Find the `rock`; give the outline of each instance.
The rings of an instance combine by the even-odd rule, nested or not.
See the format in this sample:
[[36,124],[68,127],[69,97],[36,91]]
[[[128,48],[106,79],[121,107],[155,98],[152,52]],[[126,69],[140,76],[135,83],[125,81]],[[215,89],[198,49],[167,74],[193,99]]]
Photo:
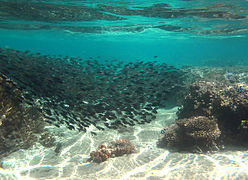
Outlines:
[[188,118],[194,116],[204,116],[211,117],[212,115],[213,105],[215,100],[217,99],[218,93],[224,85],[225,84],[215,82],[211,82],[199,81],[200,82],[193,83],[190,85],[188,93],[186,96],[184,101],[182,107],[177,114],[179,119],[182,118]]
[[43,132],[40,136],[39,140],[40,144],[41,144],[45,147],[51,147],[55,146],[56,143],[55,142],[56,140],[52,134],[46,131],[47,132]]
[[95,162],[100,163],[107,160],[108,158],[122,156],[125,154],[130,154],[134,152],[135,152],[135,150],[132,144],[127,140],[123,139],[118,139],[120,140],[112,141],[109,145],[103,144],[99,145],[97,151],[93,151],[90,153],[91,159],[92,160]]
[[177,124],[172,124],[163,129],[165,132],[163,136],[160,140],[158,144],[159,147],[166,147],[170,149],[183,149],[184,145],[184,143],[182,143],[183,135],[183,134],[180,128]]
[[23,93],[21,89],[17,87],[16,83],[9,79],[4,75],[0,73],[0,158],[9,154],[10,153],[15,151],[21,148],[28,148],[36,142],[36,138],[33,134],[42,131],[44,126],[42,116],[39,110],[36,106],[32,106],[25,103],[25,99]]
[[160,142],[160,146],[165,146],[179,150],[184,150],[194,152],[208,151],[217,150],[219,146],[217,146],[221,132],[218,127],[216,120],[203,116],[197,116],[199,117],[194,117],[181,119],[177,120],[175,124],[173,124],[165,129],[165,133],[164,136]]
[[182,107],[178,113],[178,118],[188,118],[194,116],[206,116],[210,118],[216,118],[218,124],[221,131],[230,132],[235,134],[240,133],[245,133],[246,129],[242,126],[242,122],[248,121],[248,85],[240,83],[235,83],[225,84],[218,82],[211,82],[201,81],[199,82],[193,83],[190,87],[189,93],[186,97]]
[[178,112],[178,118],[174,124],[166,128],[165,133],[159,144],[170,148],[172,147],[179,150],[196,151],[209,151],[216,150],[225,145],[239,145],[247,147],[248,145],[247,141],[248,135],[248,86],[244,83],[237,82],[233,83],[210,82],[206,81],[201,81],[190,84],[189,91],[183,103],[182,107]]

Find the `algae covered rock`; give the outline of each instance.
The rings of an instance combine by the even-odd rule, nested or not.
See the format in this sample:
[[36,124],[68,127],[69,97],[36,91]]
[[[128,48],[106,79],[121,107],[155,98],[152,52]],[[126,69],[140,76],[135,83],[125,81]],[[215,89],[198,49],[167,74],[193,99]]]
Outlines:
[[55,140],[56,142],[56,140],[53,134],[50,133],[46,131],[42,132],[39,139],[39,143],[43,145],[45,147],[52,147],[56,145]]
[[160,145],[180,150],[195,151],[201,152],[202,151],[216,150],[227,145],[237,145],[247,147],[248,145],[247,139],[248,137],[248,86],[244,83],[225,83],[213,81],[212,82],[206,81],[201,81],[190,84],[189,91],[184,100],[182,107],[177,114],[178,118],[174,124],[166,128],[165,134],[160,141]]
[[43,130],[43,119],[38,107],[32,106],[25,103],[25,98],[21,89],[19,89],[15,83],[9,79],[4,75],[0,73],[0,157],[7,155],[12,152],[17,150],[21,148],[27,148],[31,146],[36,140],[34,133],[37,133]]
[[194,116],[206,116],[210,118],[216,118],[219,126],[222,131],[229,131],[236,134],[244,131],[244,127],[240,125],[248,119],[248,86],[244,83],[232,83],[226,84],[218,82],[213,82],[201,81],[192,84],[188,94],[185,98],[182,108],[178,111],[178,118],[188,118]]
[[193,83],[190,85],[188,93],[185,97],[182,107],[177,114],[179,119],[182,118],[186,118],[194,116],[204,116],[211,117],[212,115],[213,105],[216,100],[221,89],[224,85],[224,84],[216,82],[212,82],[200,81],[199,82]]
[[174,123],[164,128],[164,132],[163,137],[159,140],[158,145],[158,146],[162,148],[165,147],[171,149],[184,149],[185,143],[184,141],[182,144],[183,137],[184,139],[183,133],[179,126],[178,125]]
[[215,119],[209,119],[208,117],[202,116],[197,116],[199,117],[194,117],[181,119],[177,120],[175,124],[173,124],[165,129],[165,133],[159,144],[161,147],[165,146],[173,149],[190,151],[194,152],[209,151],[216,150],[219,148],[217,146],[221,132],[218,127],[218,125]]

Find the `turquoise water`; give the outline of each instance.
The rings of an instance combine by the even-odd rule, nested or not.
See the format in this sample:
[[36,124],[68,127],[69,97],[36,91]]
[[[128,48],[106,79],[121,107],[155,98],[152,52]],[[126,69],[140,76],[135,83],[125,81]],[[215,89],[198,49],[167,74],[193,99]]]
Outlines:
[[[154,56],[159,56],[155,59],[167,63],[174,65],[200,65],[204,62],[210,60],[215,60],[221,62],[232,61],[233,59],[235,63],[240,61],[247,62],[248,49],[247,45],[248,39],[247,37],[228,37],[223,39],[207,37],[194,37],[190,38],[178,37],[173,38],[173,35],[169,35],[168,37],[164,37],[153,39],[140,34],[120,35],[80,35],[82,34],[73,35],[61,32],[58,33],[54,32],[39,32],[35,31],[25,32],[21,32],[1,30],[1,47],[7,47],[22,50],[30,50],[34,52],[40,52],[44,54],[59,55],[57,54],[72,56],[80,56],[86,59],[90,57],[99,58],[99,55],[103,60],[110,59],[116,59],[124,61],[145,60],[154,60]],[[162,34],[153,32],[159,36]]]
[[[24,90],[31,105],[39,107],[43,118],[48,122],[55,121],[45,126],[46,133],[37,135],[39,140],[26,149],[18,149],[0,160],[0,179],[128,179],[248,179],[248,159],[247,148],[231,147],[222,151],[222,147],[213,153],[174,152],[166,148],[158,148],[157,143],[166,131],[165,127],[176,122],[179,107],[190,81],[196,75],[198,79],[203,77],[210,81],[219,80],[235,84],[235,89],[228,87],[239,99],[239,91],[247,100],[248,54],[248,0],[217,0],[213,1],[193,0],[135,0],[0,0],[0,81],[6,83],[3,74],[15,80]],[[107,159],[101,163],[89,161],[92,152],[96,151],[100,144],[118,139],[117,144],[126,139],[138,150],[131,154]],[[247,137],[247,113],[238,118],[244,124],[234,123],[242,136]],[[6,115],[11,108],[5,108],[3,100],[0,111],[0,130],[4,125]],[[146,122],[129,126],[122,126],[118,124],[133,120],[137,123],[144,118]],[[186,76],[182,84],[183,74],[193,73],[192,77]],[[179,67],[177,70],[167,64]],[[118,60],[126,63],[118,64]],[[147,61],[159,63],[143,63]],[[230,139],[230,144],[236,141]],[[52,63],[52,59],[59,64]]]
[[[19,5],[25,7],[23,10],[13,8],[8,10],[6,7],[11,6],[17,2],[13,1],[2,1],[0,32],[1,41],[0,46],[21,50],[30,50],[34,52],[39,52],[43,54],[76,56],[80,56],[84,58],[95,57],[101,58],[105,60],[118,59],[123,61],[148,60],[153,60],[156,55],[158,60],[175,65],[197,65],[206,64],[209,60],[219,62],[229,62],[242,63],[247,61],[248,50],[247,41],[247,11],[248,1],[216,1],[212,2],[196,1],[167,1],[165,5],[163,1],[137,1],[93,1],[49,1],[51,7],[42,8],[47,6],[48,1],[22,1]],[[61,9],[61,6],[68,9],[78,7],[89,8],[86,15],[82,17],[77,14],[77,10],[70,11]],[[112,15],[114,20],[102,16],[104,15]],[[38,10],[43,14],[47,13],[49,16],[40,16]],[[76,13],[75,17],[67,15],[70,13]],[[52,16],[51,8],[56,15]],[[100,14],[94,15],[99,12],[104,14]],[[2,2],[12,2],[11,4]]]

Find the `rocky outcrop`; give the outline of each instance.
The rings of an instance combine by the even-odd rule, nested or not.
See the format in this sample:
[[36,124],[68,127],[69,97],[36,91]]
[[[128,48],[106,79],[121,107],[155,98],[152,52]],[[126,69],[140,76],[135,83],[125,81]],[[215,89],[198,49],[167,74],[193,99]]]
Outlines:
[[8,154],[21,148],[27,148],[31,146],[36,140],[36,136],[33,134],[42,131],[44,125],[43,122],[42,116],[38,108],[34,106],[29,105],[25,103],[25,98],[21,89],[19,89],[15,83],[2,74],[0,74],[0,158]]
[[221,134],[221,132],[218,127],[218,125],[216,121],[216,119],[209,119],[208,117],[202,116],[196,116],[198,117],[193,117],[181,119],[177,120],[176,123],[169,126],[165,128],[165,133],[161,140],[160,139],[159,146],[161,147],[165,147],[165,146],[170,149],[183,151],[202,152],[207,151],[211,151],[219,149],[218,145],[219,143],[219,138]]
[[166,128],[165,129],[165,133],[159,144],[165,146],[175,148],[179,150],[196,151],[210,151],[218,149],[224,145],[238,145],[247,146],[248,130],[248,86],[244,83],[230,83],[226,84],[219,82],[198,81],[190,85],[189,92],[185,99],[182,107],[178,113],[178,120],[172,125]]

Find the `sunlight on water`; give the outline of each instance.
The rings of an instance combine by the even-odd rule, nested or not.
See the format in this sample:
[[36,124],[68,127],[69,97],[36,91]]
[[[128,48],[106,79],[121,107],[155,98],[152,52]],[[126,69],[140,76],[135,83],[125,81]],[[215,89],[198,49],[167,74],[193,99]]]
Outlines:
[[247,3],[240,1],[235,1],[235,3],[231,1],[206,3],[203,1],[170,1],[166,3],[157,0],[155,4],[153,1],[141,1],[137,2],[131,1],[124,2],[118,1],[95,1],[94,3],[85,1],[72,1],[69,3],[65,1],[21,1],[17,3],[14,1],[1,1],[2,20],[0,28],[34,30],[47,30],[52,31],[61,30],[66,32],[85,33],[109,33],[113,34],[126,33],[142,33],[148,31],[159,30],[167,32],[176,32],[178,36],[184,36],[185,33],[196,36],[201,35],[219,36],[220,35],[241,35],[247,33]]

